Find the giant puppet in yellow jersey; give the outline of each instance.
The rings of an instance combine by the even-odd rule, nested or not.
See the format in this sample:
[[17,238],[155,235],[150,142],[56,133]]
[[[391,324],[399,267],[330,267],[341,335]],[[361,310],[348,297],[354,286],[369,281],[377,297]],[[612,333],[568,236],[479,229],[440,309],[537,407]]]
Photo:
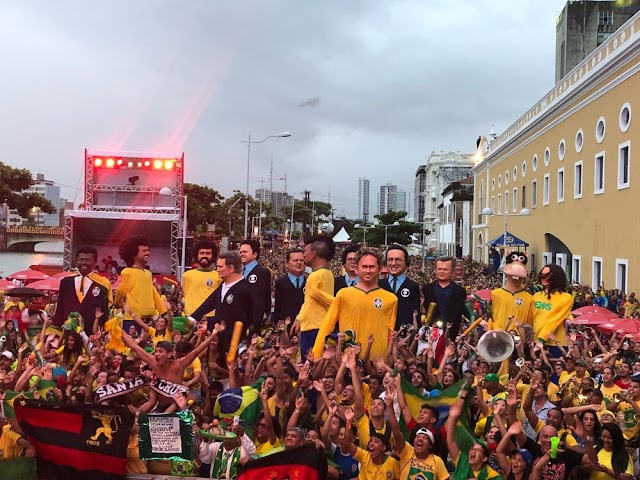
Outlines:
[[511,252],[507,250],[504,269],[505,283],[503,287],[492,290],[492,318],[489,324],[489,330],[515,330],[516,323],[533,326],[533,296],[522,289],[527,276],[527,255],[519,252]]

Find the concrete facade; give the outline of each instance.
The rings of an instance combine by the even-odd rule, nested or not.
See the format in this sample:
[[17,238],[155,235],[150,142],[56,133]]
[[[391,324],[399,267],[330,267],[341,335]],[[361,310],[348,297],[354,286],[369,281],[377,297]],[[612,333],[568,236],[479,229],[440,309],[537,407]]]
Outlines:
[[455,256],[459,258],[470,255],[472,242],[471,216],[473,209],[473,176],[458,182],[453,182],[442,191],[443,203],[438,206],[438,216],[440,223],[436,227],[439,249],[442,254]]
[[556,30],[556,49],[555,82],[558,82],[590,53],[597,48],[611,35],[640,9],[640,0],[629,0],[623,5],[615,1],[585,0],[567,2],[557,19]]
[[369,221],[370,209],[370,180],[361,176],[358,180],[358,220],[361,220],[365,224]]
[[417,222],[426,221],[425,228],[432,232],[432,243],[436,240],[433,220],[437,217],[438,207],[443,201],[442,193],[447,186],[454,182],[462,180],[472,175],[472,169],[476,163],[470,154],[462,154],[458,152],[431,152],[425,164],[419,166],[415,174],[414,195],[414,217]]
[[[489,145],[486,155],[479,150],[480,161],[474,170],[473,258],[488,262],[487,241],[503,233],[505,208],[508,215],[508,231],[530,243],[530,268],[538,272],[544,264],[553,262],[563,266],[571,280],[596,287],[603,283],[607,287],[631,292],[640,286],[640,252],[637,247],[638,230],[633,219],[633,208],[640,202],[640,169],[634,167],[640,123],[633,116],[640,114],[640,18],[639,13],[608,39]],[[490,218],[479,214],[484,207],[491,207],[496,215]],[[524,207],[530,210],[531,216],[521,217],[517,213]]]

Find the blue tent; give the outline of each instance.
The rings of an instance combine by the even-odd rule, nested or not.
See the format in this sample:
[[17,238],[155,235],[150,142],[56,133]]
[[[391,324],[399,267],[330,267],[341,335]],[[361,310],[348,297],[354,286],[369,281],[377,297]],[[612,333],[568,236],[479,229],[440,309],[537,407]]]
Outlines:
[[[522,240],[509,232],[506,232],[506,247],[528,247],[529,245],[528,243]],[[501,247],[505,245],[504,238],[505,233],[498,237],[488,242],[487,245],[494,247]]]

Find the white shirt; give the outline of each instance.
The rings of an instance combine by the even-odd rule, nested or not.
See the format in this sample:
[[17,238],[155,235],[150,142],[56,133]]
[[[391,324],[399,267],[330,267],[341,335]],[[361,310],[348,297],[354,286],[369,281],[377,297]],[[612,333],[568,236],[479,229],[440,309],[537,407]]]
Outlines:
[[[92,283],[92,280],[87,276],[84,277],[83,289],[83,293],[82,291],[83,299],[87,295],[90,287]],[[74,278],[76,292],[80,292],[80,287],[83,276],[79,275]]]
[[242,278],[241,278],[237,280],[236,281],[229,284],[223,283],[221,287],[221,299],[222,301],[225,297],[230,288],[242,280],[244,279]]

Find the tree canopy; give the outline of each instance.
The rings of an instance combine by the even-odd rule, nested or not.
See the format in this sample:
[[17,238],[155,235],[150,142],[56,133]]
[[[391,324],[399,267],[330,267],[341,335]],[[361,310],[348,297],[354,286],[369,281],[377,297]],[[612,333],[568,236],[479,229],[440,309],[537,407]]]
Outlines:
[[[374,215],[379,225],[366,225],[366,234],[362,224],[359,228],[354,227],[353,231],[350,234],[351,238],[354,243],[362,243],[366,236],[366,241],[369,245],[377,247],[384,245],[385,241],[385,229],[387,234],[387,245],[394,244],[408,245],[411,241],[411,235],[415,233],[421,232],[422,226],[417,223],[403,221],[402,218],[406,217],[407,212],[403,211]],[[393,225],[397,221],[399,225]]]
[[187,213],[188,229],[191,231],[204,231],[208,224],[215,224],[219,221],[216,217],[216,207],[223,202],[224,198],[219,192],[208,186],[191,183],[185,183],[184,187],[184,191],[188,198],[188,208]]
[[9,209],[16,209],[21,217],[28,218],[32,208],[37,207],[44,213],[52,214],[56,212],[56,207],[47,199],[43,195],[35,193],[26,193],[23,191],[34,185],[32,174],[28,169],[18,169],[0,162],[0,202],[6,202]]

